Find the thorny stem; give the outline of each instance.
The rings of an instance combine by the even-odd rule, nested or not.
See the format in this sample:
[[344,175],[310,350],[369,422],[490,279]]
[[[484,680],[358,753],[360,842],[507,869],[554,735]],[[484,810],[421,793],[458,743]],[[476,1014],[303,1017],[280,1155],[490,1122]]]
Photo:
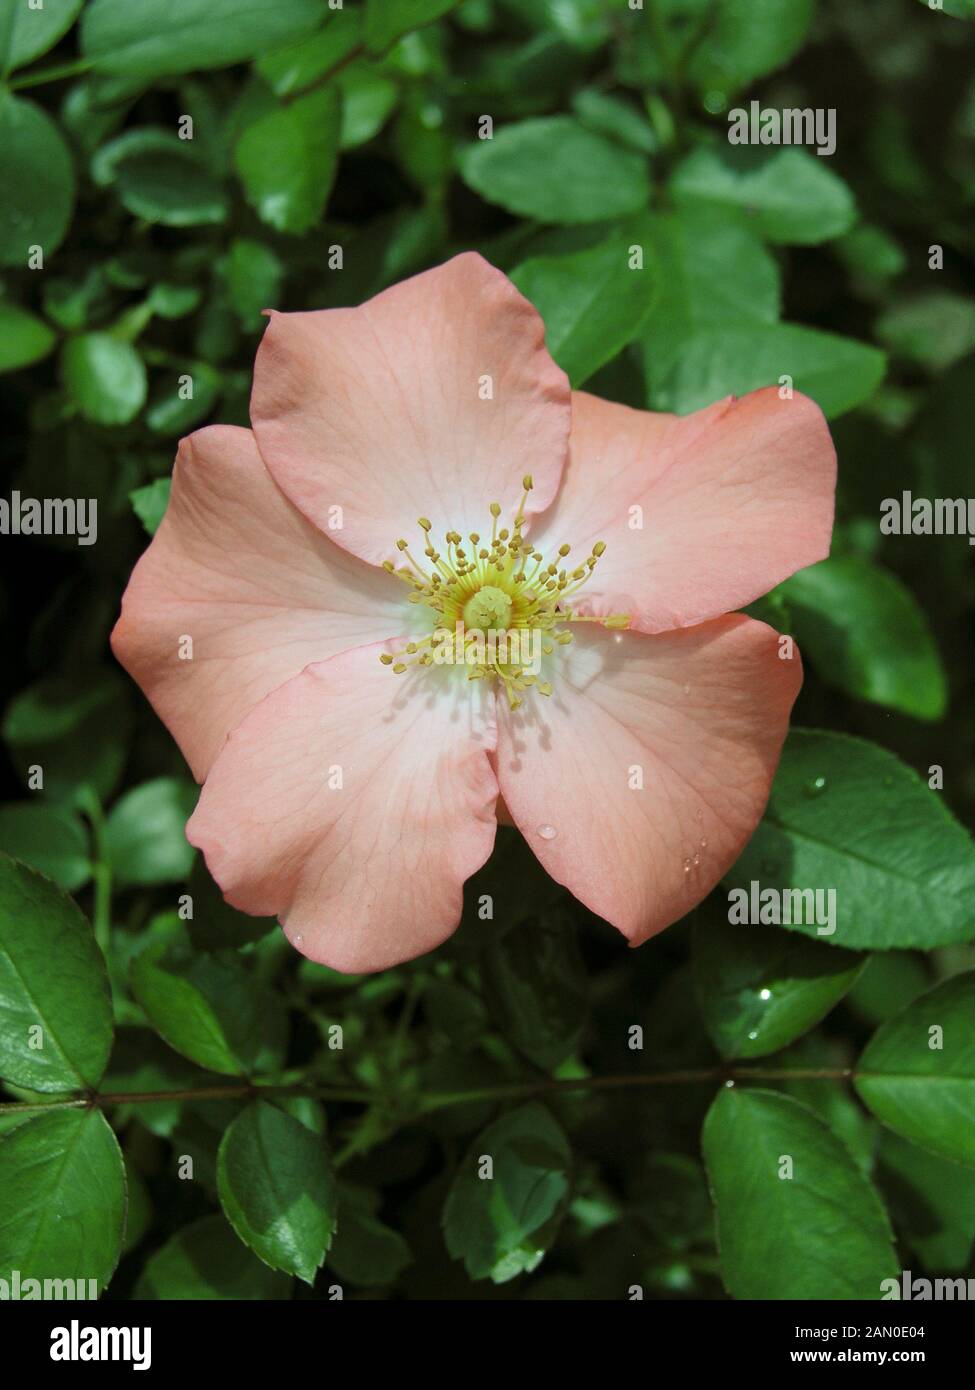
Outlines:
[[[681,1084],[719,1084],[757,1081],[820,1080],[850,1081],[853,1068],[799,1068],[715,1067],[711,1068],[562,1079],[545,1078],[454,1092],[430,1092],[416,1097],[418,1114],[458,1104],[561,1094],[579,1090],[607,1090]],[[58,1109],[82,1109],[100,1106],[223,1099],[251,1099],[263,1096],[310,1096],[320,1100],[377,1106],[383,1102],[378,1091],[344,1086],[327,1086],[302,1082],[284,1085],[267,1085],[243,1080],[233,1084],[155,1092],[103,1093],[37,1103],[0,1103],[0,1114],[28,1114]]]

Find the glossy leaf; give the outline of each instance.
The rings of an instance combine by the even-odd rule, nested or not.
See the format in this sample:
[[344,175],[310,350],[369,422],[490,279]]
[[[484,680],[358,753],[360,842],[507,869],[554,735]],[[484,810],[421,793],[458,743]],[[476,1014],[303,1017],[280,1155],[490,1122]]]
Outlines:
[[160,1035],[178,1052],[212,1071],[232,1075],[244,1075],[280,1060],[283,1041],[283,1019],[275,1003],[254,981],[237,958],[229,954],[196,954],[190,950],[184,929],[177,923],[159,936],[134,959],[130,972],[133,994]]
[[296,1119],[268,1102],[257,1100],[232,1122],[221,1144],[218,1159],[218,1182],[222,1207],[240,1239],[267,1264],[312,1284],[329,1248],[336,1221],[337,1195],[324,1140]]
[[[787,740],[765,817],[725,882],[750,890],[752,881],[766,887],[835,891],[836,931],[827,938],[833,944],[855,949],[929,948],[975,937],[975,844],[947,809],[940,794],[929,790],[916,773],[881,747],[845,735],[795,729]],[[805,923],[793,927],[811,936],[826,939],[815,924]]]
[[653,274],[640,256],[638,264],[633,257],[635,227],[630,234],[620,233],[594,247],[565,256],[530,259],[512,271],[513,282],[541,313],[546,327],[546,345],[557,363],[565,370],[573,386],[582,384],[635,337],[649,312],[656,288]]
[[791,1099],[766,1090],[722,1089],[705,1119],[702,1145],[716,1212],[718,1246],[723,1278],[728,1291],[737,1299],[881,1299],[881,1281],[898,1275],[899,1263],[894,1252],[888,1219],[877,1193],[842,1144],[810,1109]]
[[112,1040],[113,1025],[107,971],[90,925],[73,901],[42,875],[4,856],[0,856],[0,1074],[19,1085],[44,1093],[82,1091],[96,1086],[106,1067]]
[[798,244],[814,244],[834,238],[851,229],[856,217],[856,206],[850,189],[828,166],[828,160],[800,147],[732,146],[699,148],[676,169],[670,187],[677,203],[703,204],[736,210],[748,218],[755,230],[771,241]]
[[638,211],[648,201],[649,187],[644,160],[635,152],[613,144],[567,115],[528,120],[498,128],[491,139],[480,140],[461,152],[461,174],[467,184],[489,202],[497,203],[509,212],[551,223],[569,224],[599,221]]
[[720,915],[721,898],[717,897],[711,909],[698,911],[694,934],[694,966],[697,991],[705,1026],[719,1051],[727,1057],[757,1057],[778,1051],[818,1023],[852,987],[865,962],[862,956],[799,937],[779,928],[731,923]]
[[885,1125],[924,1149],[949,1160],[975,1167],[975,971],[947,980],[914,1001],[904,1011],[882,1025],[866,1047],[857,1066],[856,1087],[861,1098]]
[[568,1199],[570,1151],[567,1139],[548,1111],[535,1102],[507,1113],[478,1135],[456,1173],[443,1213],[444,1233],[448,1251],[456,1259],[462,1259],[471,1278],[502,1283],[537,1267],[553,1237]]
[[[91,1298],[93,1281],[99,1295],[108,1284],[120,1256],[125,1219],[126,1195],[123,1159],[116,1137],[100,1110],[59,1110],[36,1117],[0,1137],[0,1265],[7,1280],[18,1270],[23,1297]],[[29,1295],[23,1284],[27,1279],[56,1282]],[[63,1281],[85,1281],[68,1287]]]
[[265,222],[279,231],[295,234],[306,232],[321,218],[336,171],[340,136],[340,102],[335,88],[326,87],[295,99],[290,105],[271,110],[245,129],[235,149],[235,163],[248,200]]
[[287,5],[257,5],[245,0],[141,0],[136,8],[126,0],[92,0],[82,17],[81,49],[100,71],[148,81],[163,76],[226,66],[246,60],[297,38],[313,29],[326,15],[324,0],[290,0]]
[[908,588],[892,572],[856,556],[835,556],[792,575],[778,590],[788,606],[792,621],[791,631],[824,680],[853,695],[928,721],[943,717],[947,699],[947,680],[935,640],[925,614]]
[[4,194],[0,209],[0,265],[27,269],[37,247],[46,261],[62,242],[70,223],[75,197],[75,175],[70,151],[56,124],[36,103],[0,91],[0,181]]

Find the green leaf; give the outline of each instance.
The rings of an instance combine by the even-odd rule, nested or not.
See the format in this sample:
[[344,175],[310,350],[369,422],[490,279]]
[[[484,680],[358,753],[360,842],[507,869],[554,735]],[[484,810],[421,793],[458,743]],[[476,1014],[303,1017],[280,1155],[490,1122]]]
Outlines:
[[226,66],[252,58],[296,39],[316,28],[325,15],[325,0],[288,0],[288,5],[254,4],[252,0],[140,0],[135,7],[130,0],[93,0],[86,8],[81,25],[81,51],[102,72],[122,75],[128,79],[149,82],[159,77]]
[[19,369],[31,365],[47,356],[56,342],[56,334],[42,319],[16,305],[0,300],[0,373]]
[[[793,388],[813,398],[829,418],[839,415],[870,397],[884,376],[885,358],[879,350],[844,337],[794,324],[780,323],[709,328],[687,337],[663,374],[648,369],[653,407],[687,414],[729,394],[742,395],[765,386],[782,384],[781,378],[789,377]],[[648,336],[648,351],[652,352],[653,340]],[[646,331],[652,334],[653,316]]]
[[68,808],[23,802],[0,805],[0,849],[47,876],[68,892],[74,892],[88,882],[90,871],[87,830],[78,817]]
[[283,1052],[285,1022],[276,1000],[264,992],[237,957],[227,953],[207,955],[191,949],[189,938],[180,922],[162,931],[133,961],[129,972],[133,994],[162,1038],[178,1052],[207,1069],[226,1075],[245,1075],[277,1064]]
[[848,1050],[842,1040],[830,1041],[823,1029],[806,1035],[776,1056],[774,1065],[789,1077],[777,1083],[776,1089],[807,1106],[823,1120],[834,1135],[842,1141],[861,1170],[870,1178],[874,1170],[876,1145],[881,1128],[859,1103],[851,1090],[838,1082],[835,1076],[815,1076],[817,1071],[845,1071],[849,1061]]
[[164,883],[183,880],[190,871],[195,852],[186,839],[185,826],[196,802],[197,789],[193,783],[163,776],[128,790],[114,805],[108,818],[106,829],[108,852],[119,885]]
[[161,478],[134,490],[129,494],[133,509],[149,535],[154,535],[165,513],[169,500],[171,489],[171,478]]
[[41,770],[45,795],[77,800],[82,787],[89,784],[103,799],[111,793],[120,775],[132,727],[132,714],[125,681],[119,672],[109,669],[65,677],[47,677],[20,692],[10,703],[3,719],[3,734],[19,771],[26,777],[32,768]]
[[[723,94],[730,94],[786,64],[803,45],[815,12],[815,0],[712,0],[693,0],[694,13],[706,21],[701,42],[693,48],[688,69],[689,75],[701,91],[717,90]],[[685,0],[666,0],[670,6],[685,4]]]
[[140,355],[132,345],[105,332],[92,332],[67,340],[62,353],[61,372],[65,388],[83,415],[93,423],[111,426],[126,424],[138,414],[146,400],[147,388],[146,370]]
[[836,242],[833,249],[853,276],[868,283],[896,278],[907,268],[908,259],[900,243],[885,229],[875,225],[861,223]]
[[893,304],[878,319],[875,328],[877,338],[892,351],[935,372],[942,372],[975,349],[975,299],[945,291],[935,291]]
[[300,235],[314,226],[322,217],[337,168],[341,122],[338,90],[329,86],[295,99],[291,104],[271,110],[245,129],[235,147],[235,162],[247,199],[263,220],[277,230]]
[[382,53],[403,35],[444,16],[458,5],[461,0],[365,0],[364,37],[368,50],[373,53]]
[[202,292],[198,287],[173,283],[162,282],[153,286],[147,298],[147,306],[156,315],[168,320],[184,318],[198,308],[202,297]]
[[780,295],[778,266],[757,237],[738,220],[712,208],[686,208],[677,213],[655,214],[647,218],[648,268],[656,296],[642,330],[646,378],[651,403],[668,389],[668,383],[679,373],[688,342],[712,328],[720,342],[725,334],[753,322],[771,328],[779,314]]
[[174,227],[186,227],[219,223],[225,220],[229,208],[226,194],[190,141],[181,139],[173,132],[153,127],[145,127],[126,131],[98,150],[91,162],[92,177],[99,187],[110,188],[132,215],[148,222]]
[[[0,1268],[9,1280],[11,1270],[19,1271],[22,1289],[25,1279],[96,1281],[99,1294],[106,1288],[119,1259],[124,1229],[126,1198],[123,1158],[113,1131],[98,1109],[77,1109],[42,1114],[0,1137]],[[90,1296],[88,1283],[71,1293],[61,1282],[32,1296],[49,1298],[86,1298]]]
[[153,1216],[152,1203],[142,1174],[128,1155],[124,1155],[125,1184],[127,1197],[125,1229],[122,1253],[126,1254],[135,1249],[144,1238],[152,1224]]
[[460,168],[465,183],[485,199],[521,216],[562,224],[597,222],[633,213],[645,206],[650,192],[645,160],[638,154],[608,141],[568,115],[558,115],[501,126],[490,139],[479,140],[461,151]]
[[112,1008],[106,966],[89,924],[74,902],[40,874],[0,854],[0,1074],[19,1085],[47,1094],[95,1088],[107,1065],[113,1034]]
[[284,267],[278,256],[267,246],[252,240],[236,238],[231,244],[222,270],[230,302],[245,327],[251,329],[259,326],[263,309],[275,307],[280,297],[284,276]]
[[861,1055],[855,1074],[855,1086],[862,1100],[883,1124],[932,1154],[975,1167],[975,970],[945,981],[917,999],[877,1031]]
[[0,212],[0,265],[27,269],[31,248],[39,245],[46,259],[60,244],[69,228],[75,197],[75,175],[70,151],[57,126],[39,106],[0,89],[0,186],[4,191]]
[[463,1260],[471,1279],[491,1278],[494,1283],[503,1283],[538,1266],[555,1234],[569,1198],[570,1146],[561,1128],[543,1106],[534,1102],[507,1113],[479,1134],[454,1177],[444,1209],[443,1222],[446,1247],[453,1258]]
[[403,1237],[376,1217],[375,1212],[378,1201],[371,1193],[350,1184],[340,1184],[337,1228],[328,1255],[328,1266],[344,1281],[364,1287],[380,1287],[394,1282],[402,1271],[412,1260],[410,1249]]
[[725,900],[720,898],[698,913],[694,926],[693,959],[698,999],[706,1029],[723,1057],[752,1058],[778,1051],[812,1028],[831,1010],[854,984],[866,960],[863,956],[799,937],[781,929],[728,922]]
[[8,6],[13,9],[12,26],[5,52],[0,52],[0,68],[8,72],[25,65],[50,50],[71,27],[85,0],[44,0],[41,8],[29,5],[26,0],[7,0]]
[[224,1218],[218,1214],[202,1218],[179,1231],[147,1261],[133,1296],[140,1300],[240,1300],[257,1301],[284,1300],[290,1298],[291,1282],[287,1276],[270,1269],[242,1245]]
[[296,1276],[312,1285],[329,1248],[336,1222],[337,1194],[324,1139],[272,1104],[260,1100],[251,1104],[232,1122],[221,1143],[218,1158],[218,1186],[222,1208],[241,1240],[271,1267]]
[[[928,789],[916,773],[883,748],[847,735],[795,729],[787,740],[765,817],[725,881],[747,890],[752,881],[777,888],[835,890],[836,932],[828,941],[856,949],[932,948],[975,938],[975,844],[946,808],[940,795]],[[792,929],[823,940],[815,924],[794,922]]]
[[892,1017],[932,985],[932,980],[927,957],[918,952],[902,951],[886,951],[869,956],[866,966],[849,995],[848,1002],[851,1008],[871,1025],[876,1026]]
[[492,1012],[505,1037],[535,1065],[550,1072],[578,1049],[588,1015],[588,978],[579,953],[573,924],[563,915],[552,913],[518,924],[493,943],[484,954],[482,966],[485,995]]
[[146,411],[146,424],[153,433],[167,437],[179,437],[203,422],[213,411],[223,386],[223,378],[219,372],[204,362],[192,362],[175,383],[171,379],[164,389],[155,394]]
[[349,58],[361,41],[362,13],[360,9],[344,8],[329,12],[327,22],[318,33],[260,57],[254,66],[277,96],[286,96],[300,91],[314,83]]
[[798,572],[778,588],[791,613],[791,631],[823,680],[855,697],[892,708],[920,719],[937,720],[944,715],[947,699],[947,678],[926,615],[909,590],[892,572],[857,556],[835,556]]
[[878,1157],[880,1179],[889,1197],[895,1228],[920,1256],[925,1268],[936,1274],[952,1271],[963,1272],[969,1264],[975,1240],[975,1171],[928,1153],[885,1129],[881,1134]]
[[611,139],[619,141],[646,155],[656,153],[659,143],[653,128],[641,111],[622,98],[602,92],[596,88],[585,88],[572,97],[572,107],[575,114],[586,127]]
[[735,1299],[881,1299],[881,1280],[898,1275],[899,1263],[893,1250],[887,1217],[876,1191],[856,1166],[844,1145],[812,1111],[793,1099],[770,1091],[733,1088],[720,1091],[706,1117],[701,1141],[716,1211],[718,1244],[725,1287]]
[[558,364],[566,371],[573,386],[582,384],[635,337],[649,311],[654,293],[654,276],[641,259],[638,269],[631,264],[631,247],[637,243],[624,231],[589,249],[569,255],[528,260],[514,270],[511,277],[518,289],[537,307],[545,323],[547,347]]
[[857,217],[853,196],[846,184],[826,166],[824,159],[798,147],[725,146],[699,148],[678,166],[670,182],[671,192],[678,204],[705,204],[738,211],[752,219],[755,229],[769,241],[796,244],[816,244],[836,237],[849,230]]
[[355,148],[368,142],[380,131],[397,104],[399,93],[399,85],[367,63],[357,63],[345,69],[338,80],[342,95],[340,149],[345,150]]

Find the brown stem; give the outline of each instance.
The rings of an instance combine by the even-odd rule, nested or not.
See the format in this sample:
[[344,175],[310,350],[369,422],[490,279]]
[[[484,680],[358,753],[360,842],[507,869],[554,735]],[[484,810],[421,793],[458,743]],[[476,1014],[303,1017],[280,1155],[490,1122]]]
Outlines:
[[[806,1080],[851,1080],[852,1068],[778,1068],[721,1066],[711,1068],[559,1079],[545,1078],[455,1092],[435,1092],[419,1097],[419,1114],[455,1104],[511,1099],[536,1095],[567,1093],[578,1090],[607,1090],[681,1084],[722,1084],[728,1082]],[[373,1091],[341,1086],[321,1086],[311,1082],[266,1086],[245,1081],[237,1083],[159,1092],[104,1093],[42,1102],[20,1102],[0,1103],[0,1114],[29,1114],[53,1109],[88,1108],[99,1106],[227,1099],[251,1099],[263,1096],[307,1095],[325,1101],[373,1105],[382,1098]]]

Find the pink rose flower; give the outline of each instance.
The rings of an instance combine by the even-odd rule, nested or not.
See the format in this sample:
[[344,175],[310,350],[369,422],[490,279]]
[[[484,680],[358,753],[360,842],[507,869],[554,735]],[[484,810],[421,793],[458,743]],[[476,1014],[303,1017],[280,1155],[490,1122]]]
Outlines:
[[[545,349],[541,318],[500,271],[467,253],[350,309],[272,315],[256,359],[250,430],[212,425],[181,441],[167,514],[128,584],[112,647],[176,738],[203,790],[186,831],[230,903],[248,913],[277,916],[301,953],[341,971],[378,971],[437,947],[458,925],[464,881],[489,858],[504,807],[549,874],[636,945],[687,913],[727,871],[760,821],[802,676],[798,654],[768,626],[733,611],[829,552],[836,458],[819,408],[803,396],[782,400],[774,387],[682,417],[638,411],[571,390]],[[507,632],[520,638],[506,650],[489,644]]]

